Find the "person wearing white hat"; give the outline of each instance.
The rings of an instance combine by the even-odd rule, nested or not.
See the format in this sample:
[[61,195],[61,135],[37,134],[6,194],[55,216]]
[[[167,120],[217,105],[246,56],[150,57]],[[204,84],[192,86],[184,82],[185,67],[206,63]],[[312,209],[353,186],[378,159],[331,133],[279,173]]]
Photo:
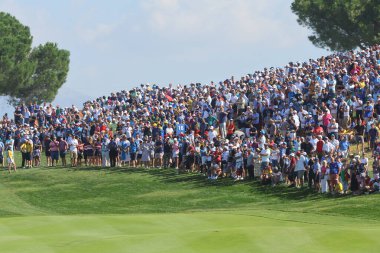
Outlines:
[[304,179],[303,179],[307,164],[307,160],[305,156],[299,152],[297,152],[297,161],[295,167],[295,172],[297,173],[296,178],[296,187],[298,188],[303,187],[303,185]]
[[269,165],[271,152],[269,148],[268,149],[268,144],[266,143],[264,143],[264,148],[261,150],[260,154],[261,160],[261,164],[260,169],[261,171]]

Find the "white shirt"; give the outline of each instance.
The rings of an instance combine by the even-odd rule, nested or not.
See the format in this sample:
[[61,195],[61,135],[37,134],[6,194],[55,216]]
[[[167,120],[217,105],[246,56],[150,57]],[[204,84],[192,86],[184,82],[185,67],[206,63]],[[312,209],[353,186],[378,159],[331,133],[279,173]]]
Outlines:
[[173,128],[169,127],[167,128],[166,129],[166,133],[170,135],[172,135],[174,131]]
[[264,143],[265,145],[266,141],[266,138],[263,134],[259,139],[259,142],[258,147],[263,150],[265,149]]
[[216,131],[214,129],[213,131],[209,131],[208,136],[209,141],[213,141],[213,140],[217,135]]
[[337,133],[339,128],[338,123],[330,123],[328,127],[328,133]]
[[323,144],[323,146],[322,150],[328,153],[332,151],[334,148],[333,144],[329,142],[327,142]]
[[230,101],[232,104],[236,103],[236,102],[238,99],[239,98],[235,95],[233,95],[230,100]]
[[358,100],[354,102],[353,105],[356,111],[357,110],[362,110],[363,109],[363,105],[362,101]]
[[68,144],[69,146],[70,152],[77,152],[78,140],[74,139],[76,138],[71,138],[73,139],[69,140]]
[[305,165],[306,159],[302,154],[296,163],[295,167],[295,171],[300,171],[305,170]]
[[269,159],[271,154],[270,149],[262,149],[262,151],[260,153],[262,162],[269,162]]
[[335,139],[333,140],[331,140],[331,142],[335,149],[336,151],[339,147],[339,140]]
[[272,151],[270,157],[271,160],[277,160],[278,162],[279,158],[279,150],[277,149],[273,150]]
[[223,161],[227,161],[229,156],[229,151],[227,150],[228,151],[224,151],[222,154],[222,159]]
[[344,117],[348,117],[350,112],[350,106],[348,105],[343,105],[343,113]]

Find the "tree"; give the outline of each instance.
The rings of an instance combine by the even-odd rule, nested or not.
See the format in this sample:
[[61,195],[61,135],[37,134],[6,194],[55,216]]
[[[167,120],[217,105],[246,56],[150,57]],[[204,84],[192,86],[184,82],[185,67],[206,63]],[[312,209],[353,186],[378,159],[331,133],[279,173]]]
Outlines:
[[335,51],[341,51],[354,49],[358,47],[363,48],[380,42],[380,4],[379,0],[295,0],[291,6],[292,11],[298,16],[298,23],[313,30],[313,34],[308,38],[315,46],[328,49]]
[[18,93],[24,100],[29,101],[37,100],[40,104],[43,101],[52,101],[55,97],[59,89],[66,80],[67,75],[69,68],[69,52],[65,50],[58,50],[57,44],[48,42],[44,45],[40,45],[32,50],[29,59],[37,65],[34,72],[30,78],[28,83],[25,87],[21,87],[18,91]]
[[69,67],[69,61],[70,53],[66,50],[59,49],[55,43],[49,43],[32,48],[32,37],[30,33],[29,27],[23,25],[14,17],[7,13],[0,12],[0,95],[6,96],[10,97],[10,103],[27,102],[35,101],[40,102],[44,101],[51,102],[55,97],[60,87],[65,83]]

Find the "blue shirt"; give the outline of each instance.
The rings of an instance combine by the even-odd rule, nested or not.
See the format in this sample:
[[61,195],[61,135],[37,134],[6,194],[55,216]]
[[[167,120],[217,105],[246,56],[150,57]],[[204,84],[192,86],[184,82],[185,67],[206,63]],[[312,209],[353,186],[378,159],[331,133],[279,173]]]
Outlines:
[[138,144],[136,140],[135,142],[131,143],[130,148],[130,152],[132,153],[136,153],[138,148]]
[[339,164],[337,162],[334,162],[330,163],[330,174],[335,174],[335,175],[339,173]]
[[347,151],[350,145],[348,141],[341,141],[339,144],[339,146],[340,150],[345,151]]
[[365,112],[364,113],[364,117],[371,117],[373,113],[373,106],[371,105],[366,106],[364,108]]
[[188,127],[187,126],[186,124],[177,124],[176,127],[176,134],[178,137],[181,133],[185,133],[186,132]]

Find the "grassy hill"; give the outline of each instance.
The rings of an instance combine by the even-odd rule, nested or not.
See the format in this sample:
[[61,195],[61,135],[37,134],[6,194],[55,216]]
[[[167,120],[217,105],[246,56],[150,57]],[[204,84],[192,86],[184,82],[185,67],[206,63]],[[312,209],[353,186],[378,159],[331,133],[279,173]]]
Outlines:
[[36,169],[19,170],[19,172],[10,174],[3,172],[0,179],[0,198],[3,204],[0,208],[0,215],[5,216],[34,215],[108,214],[170,213],[232,209],[278,210],[290,212],[315,213],[330,215],[346,215],[350,217],[360,217],[376,219],[380,211],[378,203],[380,195],[374,194],[355,197],[351,196],[338,196],[322,195],[306,188],[301,189],[289,188],[284,185],[275,187],[265,186],[256,181],[235,182],[228,178],[215,181],[208,181],[204,176],[197,174],[183,174],[177,175],[174,170],[117,168],[110,169],[90,168],[73,169],[69,168],[42,168]]
[[211,182],[198,174],[176,174],[175,170],[115,168],[111,169],[89,168],[72,169],[68,168],[46,168],[21,169],[16,173],[9,174],[3,170],[0,176],[0,231],[3,235],[0,239],[0,252],[230,252],[234,250],[240,252],[285,252],[289,251],[318,252],[357,252],[357,247],[368,252],[375,252],[380,243],[377,236],[379,232],[380,194],[374,194],[358,196],[331,196],[318,194],[311,190],[294,188],[263,186],[257,181],[233,182],[230,178]]

